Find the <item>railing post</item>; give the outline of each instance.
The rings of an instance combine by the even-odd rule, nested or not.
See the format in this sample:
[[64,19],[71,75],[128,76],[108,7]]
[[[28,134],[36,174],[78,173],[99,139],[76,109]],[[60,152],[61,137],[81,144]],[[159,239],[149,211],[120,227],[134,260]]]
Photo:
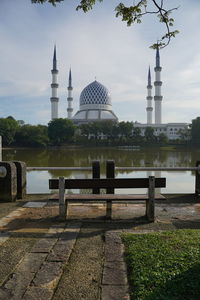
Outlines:
[[146,202],[146,216],[149,222],[154,222],[155,218],[155,177],[153,176],[149,176],[149,181],[148,196],[148,200]]
[[[100,162],[98,161],[93,161],[92,164],[92,176],[93,180],[95,178],[99,179],[100,177]],[[93,194],[100,194],[100,189],[98,188],[93,189]]]
[[[106,178],[115,178],[115,162],[112,160],[110,160],[106,162]],[[108,201],[107,199],[106,214],[107,219],[111,219],[112,217],[112,201],[110,200]],[[107,190],[106,188],[106,193],[109,194],[114,194],[114,188],[108,188]]]
[[[196,172],[195,176],[196,174],[195,179],[195,194],[198,195],[200,194],[200,171],[198,170],[196,170]],[[197,161],[196,163],[196,167],[199,167],[200,169],[200,161]]]

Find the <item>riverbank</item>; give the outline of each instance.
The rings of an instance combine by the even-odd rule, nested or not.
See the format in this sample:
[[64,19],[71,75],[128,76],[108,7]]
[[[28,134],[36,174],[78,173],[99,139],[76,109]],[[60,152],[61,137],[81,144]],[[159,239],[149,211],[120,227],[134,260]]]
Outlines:
[[99,149],[118,149],[123,150],[130,149],[134,150],[137,149],[151,149],[170,150],[185,149],[183,148],[192,149],[200,149],[200,144],[189,144],[185,143],[181,144],[180,143],[158,144],[151,143],[143,144],[136,144],[132,145],[126,144],[108,145],[104,144],[99,144],[88,143],[87,145],[83,144],[71,144],[56,146],[36,147],[27,146],[27,147],[23,146],[19,146],[17,145],[2,147],[2,150],[26,150],[30,149],[47,150],[54,150],[75,149],[92,149],[90,148]]

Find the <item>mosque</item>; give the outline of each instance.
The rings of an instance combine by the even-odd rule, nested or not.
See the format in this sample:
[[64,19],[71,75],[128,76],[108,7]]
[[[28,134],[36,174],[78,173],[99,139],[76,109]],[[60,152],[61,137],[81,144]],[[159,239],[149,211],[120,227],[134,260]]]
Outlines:
[[[69,74],[68,86],[67,109],[67,118],[73,121],[77,125],[91,122],[111,120],[112,121],[119,121],[112,109],[111,97],[107,88],[99,82],[95,80],[84,88],[80,94],[79,105],[79,110],[73,115],[72,79],[71,68]],[[151,72],[149,67],[148,73],[147,96],[146,98],[147,102],[146,112],[147,116],[147,123],[143,124],[138,122],[134,122],[134,127],[138,127],[141,131],[141,135],[144,135],[146,127],[152,127],[156,136],[163,133],[171,140],[174,140],[180,138],[181,131],[187,131],[189,124],[185,123],[162,123],[162,102],[163,98],[161,92],[162,81],[161,80],[161,73],[162,69],[160,63],[160,56],[159,49],[156,50],[156,64],[154,69],[155,73],[155,82],[154,80],[155,94],[152,98],[152,93]],[[57,95],[58,86],[57,79],[58,72],[56,54],[56,47],[54,47],[53,64],[53,69],[51,70],[52,76],[52,82],[51,86],[52,92],[52,97],[50,98],[51,104],[51,120],[58,118],[58,107],[59,99]],[[154,98],[154,107],[153,109],[152,102]],[[153,120],[153,111],[154,113],[154,123]]]

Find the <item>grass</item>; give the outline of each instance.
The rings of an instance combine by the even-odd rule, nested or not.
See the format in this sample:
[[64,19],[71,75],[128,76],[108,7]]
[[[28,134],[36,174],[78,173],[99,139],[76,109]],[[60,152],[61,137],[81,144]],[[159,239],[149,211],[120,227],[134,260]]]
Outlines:
[[175,230],[175,231],[144,234],[122,234],[122,239],[125,246],[125,259],[127,264],[129,283],[131,291],[131,300],[135,299],[140,300],[200,300],[200,230]]

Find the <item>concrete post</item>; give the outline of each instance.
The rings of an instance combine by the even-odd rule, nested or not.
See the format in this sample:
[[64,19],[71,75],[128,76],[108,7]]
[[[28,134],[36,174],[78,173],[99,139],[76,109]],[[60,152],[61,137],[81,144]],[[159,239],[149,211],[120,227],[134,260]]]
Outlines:
[[153,176],[149,176],[149,181],[148,196],[148,200],[146,202],[146,214],[148,221],[153,222],[154,222],[155,218],[155,177]]
[[65,203],[65,178],[63,177],[59,177],[59,216],[60,220],[65,220],[67,215],[68,215],[68,204],[67,200]]
[[12,162],[7,162],[3,161],[5,162],[0,162],[0,167],[5,167],[7,172],[6,176],[2,178],[0,178],[0,201],[3,202],[12,202],[16,201],[17,197],[17,173],[15,164]]
[[21,199],[25,198],[26,194],[26,166],[25,162],[17,161],[13,161],[14,165],[15,163],[17,174],[17,199]]
[[[106,178],[115,178],[115,162],[111,160],[110,160],[106,162]],[[111,219],[112,217],[112,201],[110,200],[108,201],[107,199],[106,215],[107,219]],[[114,188],[110,188],[106,190],[106,193],[109,194],[114,194]]]

